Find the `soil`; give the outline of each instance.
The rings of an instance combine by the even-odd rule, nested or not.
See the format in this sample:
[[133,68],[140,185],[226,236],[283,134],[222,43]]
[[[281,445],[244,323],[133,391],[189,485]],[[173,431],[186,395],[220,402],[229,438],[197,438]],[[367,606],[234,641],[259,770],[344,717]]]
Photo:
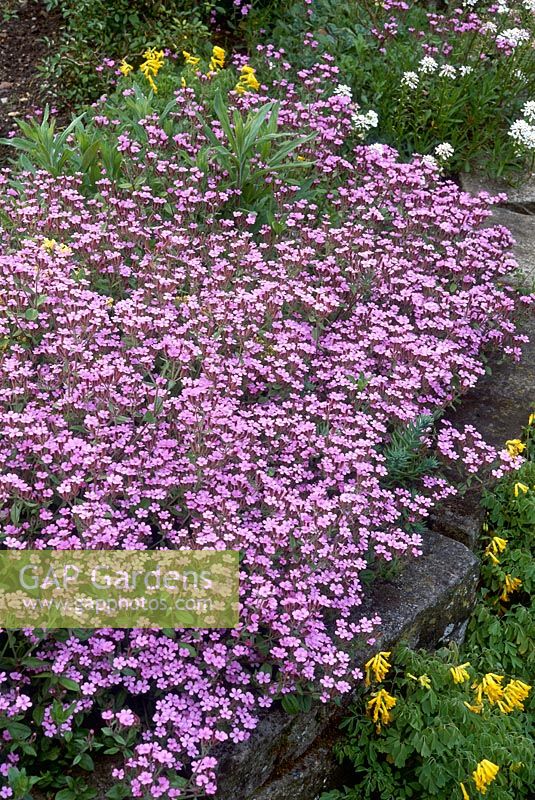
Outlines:
[[37,65],[53,44],[61,25],[61,15],[55,12],[48,13],[41,0],[0,0],[0,136],[6,136],[14,127],[14,118],[24,116],[37,108],[41,108],[47,100],[42,91],[40,77],[37,71]]

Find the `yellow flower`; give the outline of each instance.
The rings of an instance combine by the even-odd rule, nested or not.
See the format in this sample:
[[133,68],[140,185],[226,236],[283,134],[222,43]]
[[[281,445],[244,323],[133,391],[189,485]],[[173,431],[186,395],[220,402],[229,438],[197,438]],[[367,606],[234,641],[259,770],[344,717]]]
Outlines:
[[41,247],[44,250],[49,254],[53,252],[57,244],[56,240],[54,239],[44,238]]
[[535,423],[535,413],[531,413],[528,419],[528,425],[531,425]]
[[381,689],[373,694],[367,705],[367,709],[371,716],[373,721],[377,726],[377,733],[381,728],[381,724],[388,725],[392,718],[390,711],[396,704],[397,700],[385,690]]
[[212,55],[209,66],[210,71],[215,71],[224,67],[225,57],[226,54],[224,49],[215,45],[213,48]]
[[495,779],[500,767],[484,758],[477,766],[475,771],[472,774],[477,790],[481,792],[481,794],[486,794],[488,786]]
[[463,683],[471,678],[466,668],[470,666],[470,662],[466,662],[458,666],[451,667],[450,670],[454,683],[457,684]]
[[515,497],[519,497],[519,492],[521,491],[525,494],[529,491],[529,487],[522,483],[518,482],[516,482],[514,488],[514,493]]
[[476,689],[476,695],[477,703],[481,704],[484,694],[492,705],[500,699],[501,699],[504,691],[501,684],[505,677],[492,673],[486,673],[479,683],[474,683],[472,688]]
[[387,652],[383,651],[378,653],[365,664],[365,670],[366,674],[365,685],[369,686],[372,680],[371,673],[373,673],[373,679],[378,682],[381,682],[386,676],[391,666],[388,661],[391,654],[390,650]]
[[522,585],[522,581],[518,578],[514,578],[510,575],[508,573],[505,577],[505,582],[502,593],[499,599],[506,603],[509,599],[510,594],[514,592]]
[[106,300],[106,306],[110,308],[112,307],[114,303],[114,299],[112,297],[108,297]]
[[119,67],[119,69],[123,76],[127,77],[133,70],[135,68],[130,64],[123,58]]
[[507,545],[507,540],[497,536],[493,536],[490,542],[485,550],[485,554],[492,560],[495,565],[501,563],[497,557],[497,554],[504,551]]
[[186,88],[187,84],[185,79],[182,75],[181,80],[181,86],[182,88]]
[[190,54],[189,52],[184,50],[182,53],[186,63],[187,64],[194,67],[199,63],[200,59],[199,57],[195,57]]
[[518,439],[514,439],[506,441],[505,445],[509,455],[514,456],[518,456],[526,449],[526,445]]
[[407,677],[413,680],[418,682],[424,688],[431,688],[431,680],[427,674],[417,677],[411,674],[412,673],[407,673]]
[[528,697],[532,687],[518,680],[512,680],[504,689],[502,699],[497,703],[500,709],[504,713],[509,713],[516,709],[524,711],[524,702]]
[[256,77],[254,68],[247,65],[242,66],[240,71],[241,73],[237,85],[234,87],[238,94],[242,94],[251,89],[255,91],[260,88],[260,84]]
[[462,794],[462,800],[470,800],[469,796],[463,783],[461,781],[460,786]]
[[141,64],[139,68],[149,84],[154,93],[157,93],[157,87],[154,78],[157,75],[164,63],[164,54],[162,50],[157,50],[154,48],[148,48],[143,55],[145,61]]
[[480,714],[483,708],[484,707],[480,704],[476,705],[470,704],[469,703],[465,701],[464,704],[468,709],[474,713]]
[[66,255],[70,255],[72,252],[71,248],[67,245],[63,243],[61,243],[58,248],[58,251],[62,254]]

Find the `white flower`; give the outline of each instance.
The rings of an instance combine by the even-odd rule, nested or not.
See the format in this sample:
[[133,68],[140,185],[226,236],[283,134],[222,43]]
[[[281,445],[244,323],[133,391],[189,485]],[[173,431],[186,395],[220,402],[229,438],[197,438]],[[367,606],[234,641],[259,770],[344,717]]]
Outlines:
[[479,0],[463,0],[462,5],[465,7],[473,7],[477,4]]
[[453,79],[456,78],[457,73],[455,68],[450,65],[443,65],[440,69],[439,73],[440,77],[451,78]]
[[451,158],[455,151],[451,144],[445,142],[440,144],[435,147],[434,152],[436,156],[439,160],[445,161]]
[[365,113],[354,113],[351,118],[353,125],[361,136],[365,135],[369,129],[377,127],[378,123],[378,116],[376,112],[372,110]]
[[438,64],[435,59],[429,56],[425,56],[427,57],[422,58],[419,64],[420,70],[423,74],[430,74],[434,72],[438,69]]
[[535,126],[530,124],[524,120],[516,120],[510,127],[509,134],[518,144],[528,149],[535,149]]
[[482,34],[494,34],[496,33],[498,29],[496,24],[491,22],[487,22],[480,29]]
[[369,150],[376,152],[381,155],[383,154],[385,145],[381,143],[373,143],[369,145],[368,146]]
[[402,85],[407,86],[412,89],[417,88],[419,83],[419,78],[416,72],[409,71],[404,73],[401,82]]
[[526,10],[530,12],[535,13],[535,0],[523,0],[523,5]]
[[496,43],[500,46],[508,46],[513,48],[517,47],[521,43],[530,41],[530,34],[528,30],[516,27],[515,28],[505,29],[496,39]]
[[343,84],[338,84],[334,90],[334,94],[344,96],[352,99],[352,91],[349,85]]
[[509,13],[509,8],[505,0],[498,0],[496,10],[498,14],[505,14]]
[[461,75],[463,77],[472,73],[473,71],[473,67],[469,66],[462,66],[458,68]]
[[530,123],[535,123],[535,101],[527,101],[524,105],[521,112],[524,118]]

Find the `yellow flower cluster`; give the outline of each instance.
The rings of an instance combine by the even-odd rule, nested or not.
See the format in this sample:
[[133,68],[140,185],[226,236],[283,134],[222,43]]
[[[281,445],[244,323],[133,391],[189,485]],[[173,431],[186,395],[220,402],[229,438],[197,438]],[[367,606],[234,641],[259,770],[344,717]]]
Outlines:
[[241,67],[239,80],[235,87],[235,91],[241,95],[250,90],[256,91],[260,88],[260,84],[255,75],[255,69],[247,65]]
[[482,794],[486,794],[488,786],[494,781],[499,770],[499,766],[484,758],[477,766],[472,774],[477,790]]
[[143,53],[144,62],[138,67],[148,82],[153,92],[157,94],[157,86],[154,80],[164,63],[164,54],[162,50],[157,50],[154,48],[149,48]]
[[479,683],[474,683],[472,687],[476,690],[476,699],[479,706],[482,702],[485,695],[491,704],[491,705],[498,701],[503,695],[503,691],[502,683],[505,677],[492,673],[488,673],[484,675]]
[[193,67],[197,66],[200,60],[200,58],[194,56],[187,51],[183,50],[182,54],[185,60],[185,63]]
[[467,669],[470,665],[470,662],[466,662],[458,666],[451,667],[450,670],[454,683],[457,684],[463,683],[471,678]]
[[384,680],[391,666],[388,660],[392,652],[383,651],[378,653],[365,664],[365,670],[366,674],[365,685],[369,686],[372,680],[372,672],[373,674],[373,680],[380,682]]
[[373,721],[377,726],[376,730],[380,733],[381,724],[386,725],[393,720],[390,711],[396,704],[397,700],[385,690],[381,689],[373,694],[367,704],[368,711],[371,715]]
[[519,482],[517,482],[514,486],[514,497],[518,497],[521,491],[524,495],[525,494],[529,491],[529,486],[523,483]]
[[513,680],[504,688],[502,698],[496,702],[502,712],[507,714],[516,709],[524,711],[524,702],[528,697],[532,687],[519,680]]
[[522,585],[522,581],[518,578],[514,578],[510,575],[508,573],[505,577],[505,582],[502,593],[500,596],[500,600],[504,602],[508,602],[510,595],[518,589]]
[[127,62],[125,58],[123,58],[119,67],[119,71],[121,72],[123,76],[127,77],[134,69],[132,65]]
[[504,551],[507,546],[507,540],[499,537],[498,536],[494,536],[485,550],[485,555],[489,557],[494,564],[499,564],[498,554]]
[[213,47],[212,55],[210,60],[209,67],[210,71],[216,71],[224,67],[225,59],[226,54],[224,49],[218,46]]
[[424,688],[431,689],[431,681],[428,675],[424,674],[418,677],[411,674],[412,673],[407,673],[408,678],[417,682]]
[[526,449],[526,445],[522,441],[518,439],[514,439],[506,441],[505,445],[508,452],[511,456],[515,457],[519,455]]
[[41,247],[44,251],[50,254],[54,252],[58,252],[64,255],[69,255],[72,251],[70,247],[62,243],[58,244],[56,240],[48,238],[44,238],[42,242]]

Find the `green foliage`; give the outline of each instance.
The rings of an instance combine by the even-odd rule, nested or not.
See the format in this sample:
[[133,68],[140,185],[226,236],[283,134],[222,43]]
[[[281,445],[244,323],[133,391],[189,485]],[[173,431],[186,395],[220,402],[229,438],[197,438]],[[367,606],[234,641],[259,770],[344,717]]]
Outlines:
[[[396,700],[389,725],[377,726],[367,714],[370,693],[360,693],[342,725],[346,737],[334,748],[338,758],[352,769],[353,786],[325,793],[320,800],[382,800],[431,797],[443,800],[462,798],[461,781],[470,797],[479,796],[471,776],[478,763],[485,758],[500,767],[496,779],[486,788],[488,800],[519,800],[530,797],[534,781],[535,737],[533,690],[525,701],[525,708],[505,713],[486,697],[479,703],[474,685],[487,673],[503,676],[503,687],[513,678],[529,685],[535,682],[535,612],[533,544],[535,516],[535,418],[524,434],[526,463],[485,493],[483,503],[487,513],[481,544],[482,569],[477,604],[469,623],[466,640],[460,649],[452,645],[433,654],[401,647],[392,656],[392,668],[381,685],[372,689],[385,688]],[[415,454],[418,437],[415,429],[400,432],[394,449]],[[466,664],[467,679],[456,684],[449,668]],[[494,536],[507,541],[495,559],[489,557]],[[504,591],[507,576],[522,582],[512,592]],[[407,458],[397,457],[393,462],[404,465]],[[528,491],[517,488],[520,482]]]
[[[523,103],[532,98],[535,87],[535,56],[530,42],[525,42],[507,57],[495,49],[494,34],[477,35],[468,30],[463,35],[452,30],[440,31],[441,25],[431,25],[426,14],[435,10],[428,2],[410,2],[404,10],[368,0],[356,3],[340,3],[335,0],[315,0],[312,6],[280,0],[268,9],[261,8],[249,15],[245,23],[248,41],[252,44],[258,40],[258,31],[267,29],[266,37],[285,50],[289,59],[300,68],[307,67],[323,52],[333,54],[340,69],[340,82],[351,86],[354,98],[364,110],[374,109],[378,115],[377,139],[406,153],[432,154],[437,145],[447,142],[456,150],[447,167],[450,172],[469,171],[477,167],[497,176],[513,173],[525,163],[508,133],[511,122],[518,118]],[[534,32],[533,15],[519,3],[514,3],[515,17],[488,12],[489,3],[480,0],[476,10],[500,29],[518,26]],[[438,69],[432,74],[421,74],[418,63],[426,53],[432,52],[439,63],[454,67],[457,73],[455,79],[441,76]],[[419,72],[419,86],[413,90],[402,83],[405,72]],[[454,14],[455,5],[440,2],[437,12]],[[318,46],[303,48],[305,33],[311,33]],[[373,30],[382,31],[385,24],[390,26],[382,39],[372,34]],[[465,4],[467,15],[472,8]],[[444,46],[448,55],[442,55]]]
[[403,427],[396,428],[392,434],[389,445],[384,452],[387,475],[384,479],[387,486],[412,484],[424,475],[429,474],[437,469],[439,465],[437,458],[429,453],[428,447],[424,441],[425,436],[429,434],[434,421],[434,417],[427,415],[422,415],[413,422]]
[[258,210],[265,206],[272,195],[271,183],[279,177],[288,180],[290,173],[312,166],[312,162],[289,159],[297,149],[311,140],[313,136],[298,136],[278,131],[278,103],[269,102],[256,111],[248,113],[245,118],[236,110],[230,118],[222,93],[218,92],[215,97],[214,106],[215,114],[225,136],[225,142],[221,143],[210,126],[203,122],[203,130],[209,142],[208,148],[199,157],[198,165],[207,169],[211,156],[229,173],[229,187],[239,190],[239,205],[245,208]]
[[64,103],[75,105],[96,97],[109,87],[110,70],[96,71],[103,59],[127,57],[140,60],[145,47],[156,46],[160,48],[169,47],[176,52],[193,44],[200,45],[210,37],[206,22],[211,12],[216,6],[215,0],[196,2],[192,0],[46,0],[47,10],[59,9],[64,19],[64,28],[58,45],[53,47],[40,68],[43,86],[49,95],[53,93]]

